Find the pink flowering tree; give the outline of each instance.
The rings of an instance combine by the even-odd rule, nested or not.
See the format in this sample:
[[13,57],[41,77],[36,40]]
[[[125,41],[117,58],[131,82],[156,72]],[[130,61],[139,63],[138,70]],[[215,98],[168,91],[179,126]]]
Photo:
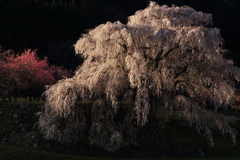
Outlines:
[[29,49],[24,51],[25,52],[18,56],[11,54],[6,57],[5,56],[6,62],[1,64],[0,63],[1,80],[0,84],[1,90],[1,94],[4,96],[40,96],[45,89],[45,85],[53,84],[56,81],[65,77],[71,77],[71,72],[67,71],[62,67],[57,67],[49,65],[46,57],[42,60],[36,56],[36,50],[33,51]]

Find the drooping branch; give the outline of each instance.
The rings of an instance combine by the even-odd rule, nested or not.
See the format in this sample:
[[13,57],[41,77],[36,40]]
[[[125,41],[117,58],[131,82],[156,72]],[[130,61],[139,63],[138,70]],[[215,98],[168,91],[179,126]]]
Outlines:
[[[86,59],[82,65],[76,72],[74,77],[60,81],[52,86],[45,92],[46,98],[45,110],[42,112],[39,123],[42,130],[46,137],[59,140],[56,136],[60,137],[70,135],[67,139],[71,139],[71,135],[75,133],[70,130],[80,127],[78,131],[82,130],[86,130],[86,116],[77,112],[76,102],[79,98],[86,101],[89,100],[93,101],[90,111],[92,116],[89,133],[90,142],[111,151],[117,150],[122,145],[124,140],[123,136],[130,135],[134,135],[139,127],[143,126],[147,123],[149,112],[152,107],[150,101],[151,97],[156,97],[159,103],[156,107],[174,110],[185,117],[191,125],[204,132],[213,145],[213,140],[211,132],[215,128],[224,134],[229,133],[235,143],[236,131],[228,124],[237,118],[218,113],[218,109],[225,109],[232,105],[234,100],[235,81],[239,81],[240,73],[240,69],[232,65],[232,61],[225,59],[221,54],[225,51],[221,48],[223,41],[220,34],[219,29],[211,27],[212,23],[212,15],[196,11],[189,7],[169,7],[165,5],[161,6],[151,1],[150,4],[146,9],[138,11],[131,17],[126,25],[119,22],[102,24],[82,36],[75,45],[76,54],[80,54]],[[63,119],[72,125],[66,125],[67,130],[61,130],[62,124],[59,124],[59,119]]]

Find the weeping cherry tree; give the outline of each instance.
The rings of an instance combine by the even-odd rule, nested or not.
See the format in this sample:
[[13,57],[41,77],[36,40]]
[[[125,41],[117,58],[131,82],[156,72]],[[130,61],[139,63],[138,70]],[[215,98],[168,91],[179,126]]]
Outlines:
[[[137,11],[134,15],[130,16],[126,25],[118,22],[102,24],[82,35],[75,45],[75,51],[86,59],[75,73],[75,77],[61,80],[47,89],[44,94],[46,102],[40,115],[39,124],[42,132],[47,139],[52,139],[62,142],[75,143],[83,136],[88,135],[91,144],[96,145],[110,151],[118,150],[124,143],[124,137],[135,135],[138,128],[145,126],[148,121],[149,112],[153,106],[160,109],[172,110],[185,117],[189,124],[199,132],[204,133],[211,145],[214,145],[212,131],[216,130],[229,135],[235,144],[236,138],[236,130],[230,126],[230,122],[237,121],[235,117],[222,114],[221,111],[232,106],[234,102],[235,83],[239,81],[240,75],[240,69],[234,66],[232,61],[222,57],[227,51],[222,48],[223,40],[220,34],[219,29],[212,27],[212,15],[196,11],[188,6],[183,7],[160,5],[152,1],[146,9]],[[90,107],[85,107],[80,103],[76,103],[80,100],[92,102]],[[150,98],[154,96],[157,103],[152,105]]]

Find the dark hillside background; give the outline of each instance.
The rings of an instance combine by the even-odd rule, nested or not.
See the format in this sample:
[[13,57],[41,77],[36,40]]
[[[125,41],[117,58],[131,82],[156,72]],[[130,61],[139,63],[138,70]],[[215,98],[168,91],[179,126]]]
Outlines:
[[[100,24],[109,21],[113,22],[118,20],[123,23],[127,23],[127,17],[133,14],[138,10],[143,9],[148,5],[149,1],[145,0],[0,0],[0,46],[2,46],[6,49],[12,49],[16,52],[22,52],[25,48],[38,49],[37,53],[39,57],[48,56],[50,64],[57,65],[73,69],[81,62],[81,59],[76,57],[74,52],[73,45],[78,39],[80,35],[86,32],[86,29],[94,28]],[[220,28],[222,36],[225,41],[224,47],[230,51],[226,57],[233,59],[236,65],[240,66],[240,0],[156,0],[157,3],[161,5],[165,4],[170,6],[174,4],[178,6],[188,5],[196,10],[213,14],[213,23],[214,27]]]

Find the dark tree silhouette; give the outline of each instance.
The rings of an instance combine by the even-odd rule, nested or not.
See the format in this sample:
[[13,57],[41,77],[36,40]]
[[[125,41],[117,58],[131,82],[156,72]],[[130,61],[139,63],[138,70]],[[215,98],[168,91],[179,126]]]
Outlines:
[[[123,136],[134,135],[138,127],[146,125],[151,107],[163,108],[175,111],[185,117],[189,124],[205,134],[211,145],[214,145],[212,130],[217,130],[224,134],[229,134],[235,144],[236,131],[228,123],[238,120],[234,117],[222,114],[221,110],[226,109],[233,104],[234,99],[235,83],[240,79],[240,69],[234,66],[231,60],[223,58],[225,51],[222,47],[223,40],[218,29],[212,27],[212,15],[196,11],[189,7],[169,7],[165,5],[161,6],[154,2],[150,2],[150,4],[146,9],[137,11],[134,15],[129,17],[129,22],[125,25],[119,22],[102,24],[82,36],[75,45],[76,54],[81,54],[86,60],[76,72],[74,77],[62,80],[48,88],[45,93],[46,101],[43,111],[40,115],[39,126],[47,139],[53,139],[63,142],[74,142],[87,132],[91,143],[112,151],[117,150],[124,142]],[[80,99],[94,102],[88,111],[83,105],[76,103]],[[150,104],[150,97],[155,97],[155,105]],[[89,124],[91,129],[86,129]],[[87,121],[89,114],[91,119]]]

